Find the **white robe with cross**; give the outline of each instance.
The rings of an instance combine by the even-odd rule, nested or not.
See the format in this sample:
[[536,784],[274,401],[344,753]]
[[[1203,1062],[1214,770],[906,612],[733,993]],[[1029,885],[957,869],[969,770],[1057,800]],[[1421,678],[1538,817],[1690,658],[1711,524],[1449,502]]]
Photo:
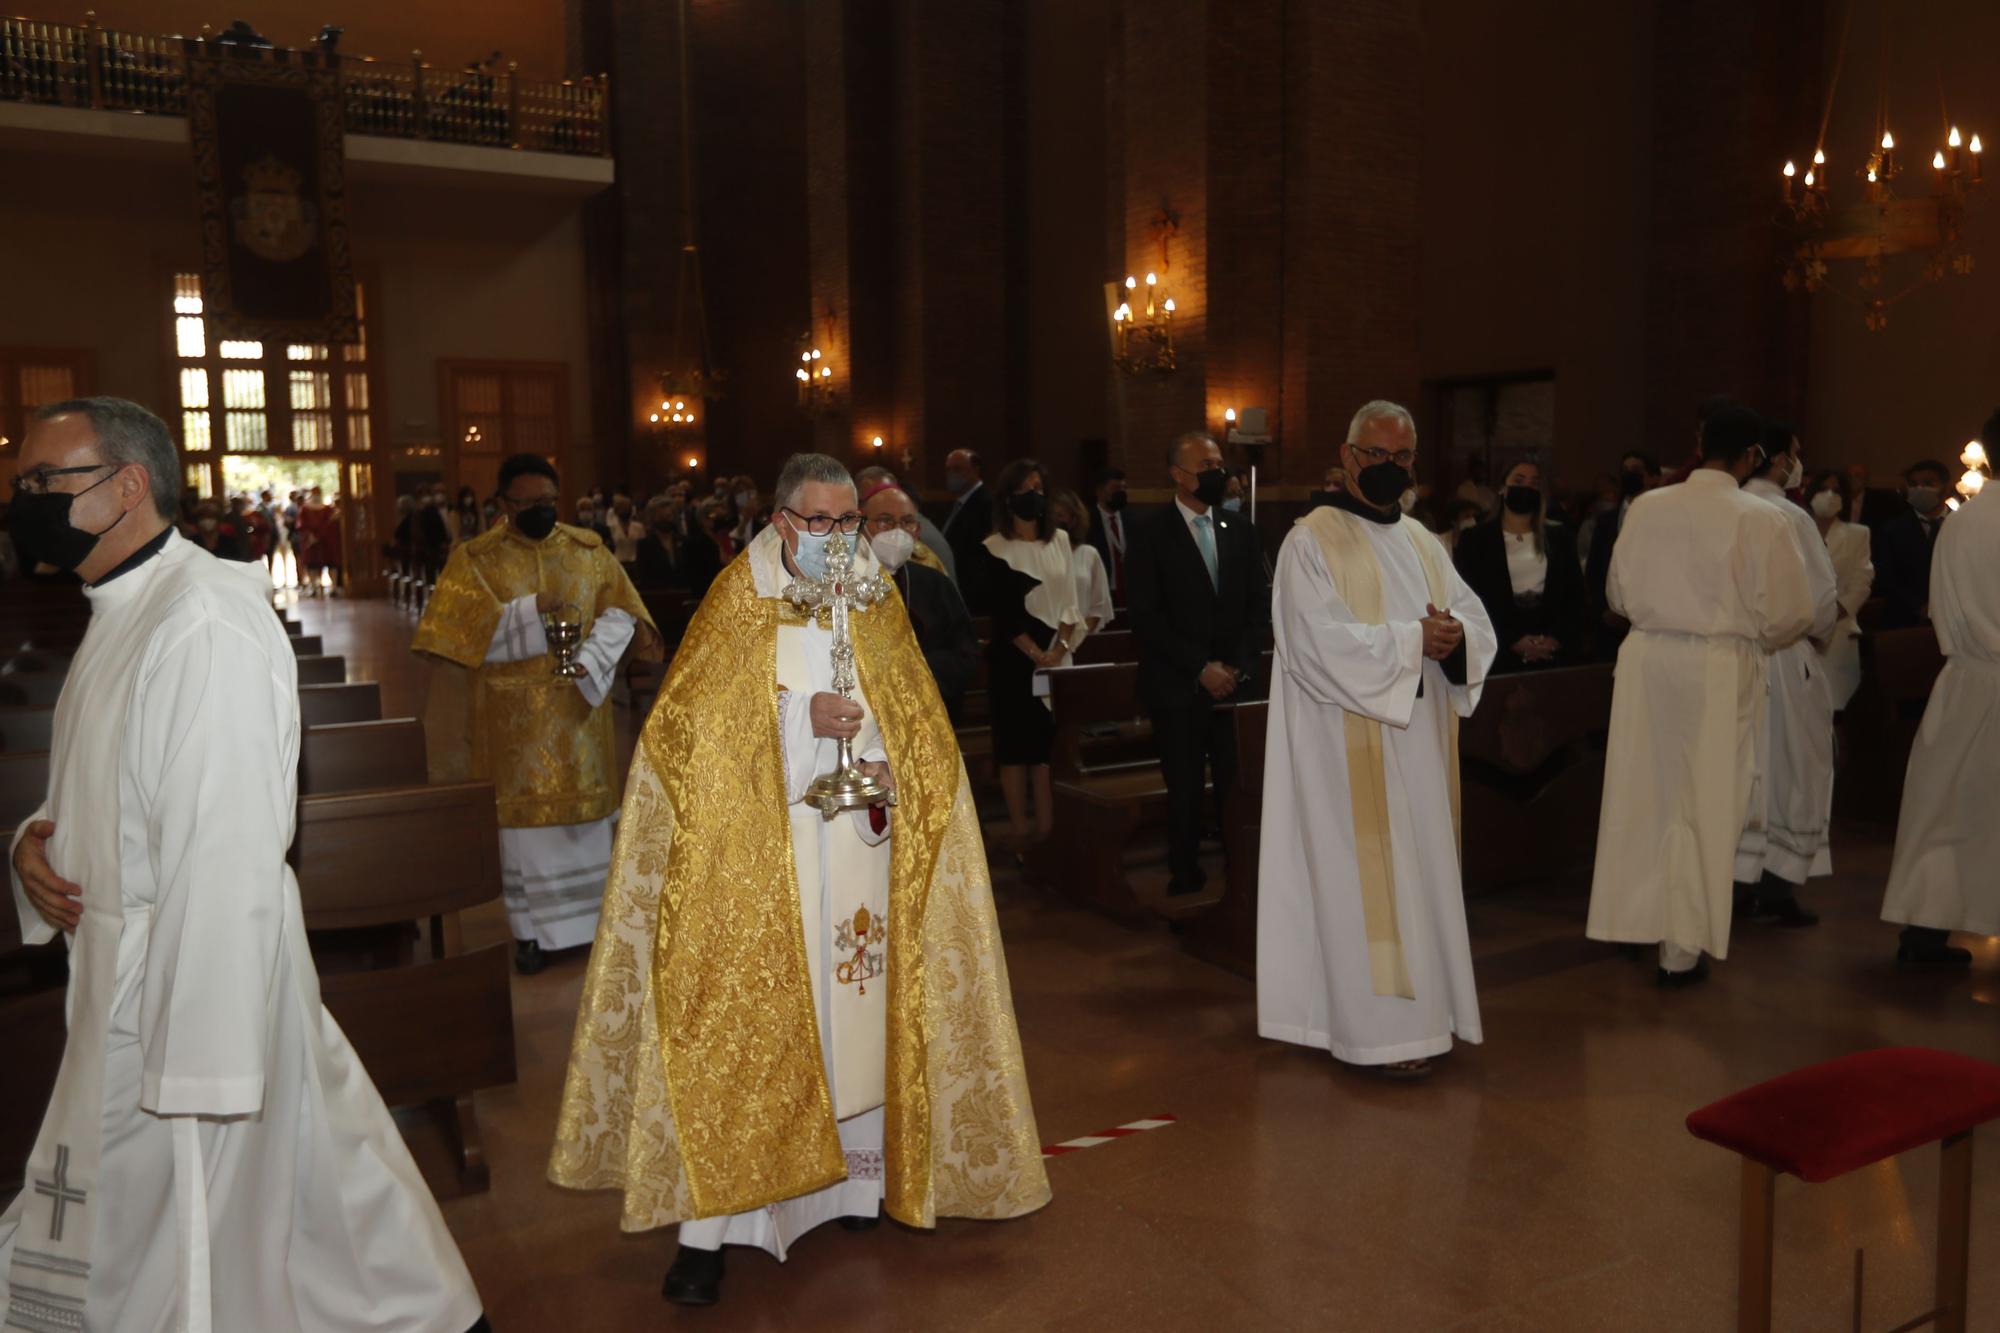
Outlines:
[[[175,536],[149,561],[89,591],[93,614],[56,711],[49,798],[33,818],[54,821],[50,865],[83,888],[83,920],[69,939],[68,1035],[59,1079],[29,1163],[29,1185],[0,1219],[0,1265],[9,1327],[151,1333],[463,1333],[480,1315],[480,1301],[437,1207],[365,1070],[322,1003],[287,852],[294,834],[300,737],[295,658],[268,599],[263,567],[222,562]],[[12,890],[27,943],[54,938],[15,880]]]
[[[801,923],[823,1058],[848,1177],[825,1188],[744,1213],[683,1222],[679,1243],[699,1249],[751,1244],[783,1260],[791,1244],[811,1229],[837,1217],[877,1217],[884,1194],[883,1150],[888,982],[886,936],[893,815],[876,832],[865,810],[826,818],[804,799],[813,780],[836,767],[837,741],[813,736],[809,707],[813,694],[832,691],[831,630],[820,625],[784,623],[777,630],[778,709]],[[790,580],[779,555],[783,539],[772,527],[748,551],[759,597],[776,598]],[[858,762],[884,762],[887,756],[873,711],[857,687],[864,720],[851,748]],[[863,551],[855,560],[857,577],[875,569],[873,556]],[[878,607],[855,615],[896,614],[894,607]]]
[[[1451,611],[1465,629],[1466,684],[1453,684],[1424,651],[1421,625],[1433,597],[1421,558],[1405,525],[1365,523],[1366,537],[1380,570],[1382,624],[1361,624],[1338,594],[1318,543],[1305,526],[1295,527],[1280,549],[1272,604],[1277,653],[1270,690],[1258,895],[1258,1023],[1261,1036],[1324,1049],[1350,1064],[1386,1064],[1444,1054],[1456,1038],[1477,1044],[1482,1035],[1466,922],[1448,762],[1450,721],[1474,711],[1497,645],[1485,607],[1438,550]],[[1396,917],[1412,998],[1375,993],[1361,891],[1345,729],[1346,712],[1381,723]]]

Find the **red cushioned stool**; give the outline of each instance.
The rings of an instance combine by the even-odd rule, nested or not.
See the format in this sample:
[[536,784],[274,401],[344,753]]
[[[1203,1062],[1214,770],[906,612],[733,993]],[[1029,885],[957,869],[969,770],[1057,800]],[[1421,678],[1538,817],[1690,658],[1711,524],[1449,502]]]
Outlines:
[[1771,1326],[1775,1172],[1783,1171],[1815,1184],[1932,1142],[1941,1142],[1935,1309],[1901,1328],[1909,1329],[1934,1321],[1941,1333],[1965,1333],[1973,1135],[1976,1126],[2000,1117],[2000,1066],[1953,1053],[1921,1048],[1889,1048],[1859,1053],[1800,1069],[1741,1091],[1692,1113],[1686,1122],[1691,1133],[1742,1155],[1738,1330],[1767,1332]]

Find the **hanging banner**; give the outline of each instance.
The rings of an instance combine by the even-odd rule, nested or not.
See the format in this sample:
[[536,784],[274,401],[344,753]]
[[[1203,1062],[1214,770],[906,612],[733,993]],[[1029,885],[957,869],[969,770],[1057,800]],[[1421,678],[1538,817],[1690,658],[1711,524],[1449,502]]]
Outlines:
[[212,47],[188,57],[188,104],[201,227],[204,312],[220,337],[303,343],[348,343],[358,335],[344,174],[344,131],[339,71],[319,53],[266,48]]

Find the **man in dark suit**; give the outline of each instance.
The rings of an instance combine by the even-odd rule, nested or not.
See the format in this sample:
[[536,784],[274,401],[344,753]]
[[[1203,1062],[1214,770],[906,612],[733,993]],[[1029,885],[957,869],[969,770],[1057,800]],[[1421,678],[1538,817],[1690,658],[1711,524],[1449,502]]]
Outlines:
[[1124,515],[1128,498],[1124,471],[1110,467],[1100,473],[1096,485],[1088,538],[1089,543],[1097,549],[1107,573],[1114,607],[1126,605],[1125,564],[1129,546]]
[[972,614],[986,614],[988,610],[982,572],[988,560],[982,544],[993,529],[993,505],[983,485],[980,459],[972,449],[958,449],[946,455],[946,485],[955,497],[950,510],[939,526],[952,554],[961,592]]
[[1947,516],[1947,469],[1940,463],[1928,459],[1911,466],[1905,474],[1907,508],[1871,529],[1875,572],[1874,594],[1884,600],[1880,622],[1881,629],[1911,628],[1928,622],[1931,559],[1939,529]]
[[983,653],[956,585],[942,572],[915,563],[910,559],[918,540],[920,517],[914,501],[898,484],[878,486],[863,502],[863,530],[882,568],[890,573],[903,600],[920,648],[953,724],[959,725],[963,695],[977,677]]
[[1206,879],[1197,857],[1202,833],[1204,772],[1211,774],[1218,803],[1235,783],[1236,759],[1232,718],[1217,707],[1255,680],[1269,595],[1247,523],[1221,510],[1228,477],[1218,445],[1204,433],[1181,435],[1169,451],[1168,472],[1177,493],[1173,504],[1133,525],[1126,560],[1129,618],[1139,646],[1138,697],[1149,715],[1168,793],[1170,896],[1197,893]]
[[1664,475],[1658,458],[1637,450],[1626,452],[1621,461],[1621,503],[1597,516],[1585,570],[1585,582],[1596,645],[1596,657],[1600,660],[1613,660],[1626,631],[1624,621],[1609,609],[1606,589],[1613,550],[1625,515],[1634,499],[1661,484]]
[[1900,492],[1889,488],[1870,487],[1870,471],[1865,464],[1853,464],[1847,470],[1848,486],[1848,508],[1843,516],[1848,523],[1869,528],[1870,532],[1903,512],[1904,504]]

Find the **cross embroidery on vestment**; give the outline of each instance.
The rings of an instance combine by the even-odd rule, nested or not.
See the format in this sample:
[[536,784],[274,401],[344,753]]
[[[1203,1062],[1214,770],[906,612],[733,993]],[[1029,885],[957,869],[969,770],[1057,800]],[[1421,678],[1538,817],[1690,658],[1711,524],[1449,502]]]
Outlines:
[[73,1203],[80,1208],[85,1204],[86,1192],[70,1186],[67,1180],[67,1171],[70,1149],[65,1145],[58,1145],[53,1181],[35,1181],[34,1186],[36,1193],[53,1199],[50,1235],[52,1241],[62,1241],[66,1206]]

